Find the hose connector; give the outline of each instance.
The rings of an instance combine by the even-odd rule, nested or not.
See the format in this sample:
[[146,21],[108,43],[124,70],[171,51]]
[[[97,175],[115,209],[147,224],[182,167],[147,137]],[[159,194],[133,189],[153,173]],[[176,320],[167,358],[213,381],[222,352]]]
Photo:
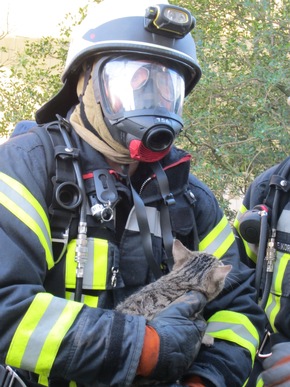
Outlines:
[[78,228],[78,234],[76,243],[75,256],[75,260],[77,264],[76,273],[76,277],[79,278],[83,278],[84,274],[84,268],[86,261],[87,263],[88,255],[88,251],[87,230],[87,223],[85,222],[80,222]]

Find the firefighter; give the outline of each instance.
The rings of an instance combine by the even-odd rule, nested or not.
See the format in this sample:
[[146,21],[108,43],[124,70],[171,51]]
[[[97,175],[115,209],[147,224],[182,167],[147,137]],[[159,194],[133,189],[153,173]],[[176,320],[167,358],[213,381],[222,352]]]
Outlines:
[[256,359],[255,367],[248,385],[260,387],[265,386],[290,386],[290,287],[289,276],[290,242],[289,203],[290,171],[290,160],[288,156],[281,163],[266,170],[256,178],[248,188],[234,224],[240,251],[241,258],[248,266],[256,269],[255,285],[257,293],[256,299],[265,311],[268,319],[267,329]]
[[[0,304],[1,316],[0,381],[14,379],[15,385],[84,386],[129,386],[139,377],[165,382],[172,386],[179,384],[198,387],[243,386],[249,376],[257,348],[264,330],[264,316],[254,301],[253,271],[241,264],[233,232],[210,189],[190,173],[190,154],[174,146],[174,140],[183,128],[182,111],[184,99],[199,81],[201,74],[191,33],[195,20],[187,10],[164,2],[157,5],[148,0],[133,1],[106,0],[90,8],[88,15],[73,34],[62,79],[64,88],[36,112],[37,127],[27,133],[15,136],[0,147],[0,199],[1,247]],[[172,267],[172,238],[180,239],[189,249],[205,250],[233,267],[223,290],[217,299],[205,305],[205,297],[197,292],[186,294],[147,324],[142,316],[126,316],[113,310],[118,303],[136,290],[166,274]],[[214,337],[214,345],[209,347],[200,344],[206,326],[202,318],[190,319],[202,310],[207,323],[206,333]]]

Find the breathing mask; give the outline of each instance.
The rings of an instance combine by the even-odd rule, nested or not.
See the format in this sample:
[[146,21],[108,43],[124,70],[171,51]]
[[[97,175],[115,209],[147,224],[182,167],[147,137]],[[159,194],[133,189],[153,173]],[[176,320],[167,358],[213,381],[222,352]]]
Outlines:
[[181,116],[185,91],[184,79],[177,69],[156,61],[146,59],[136,60],[131,55],[112,58],[103,58],[95,63],[92,74],[93,78],[93,84],[96,100],[101,103],[106,124],[113,138],[121,143],[130,150],[131,158],[142,161],[155,161],[160,159],[169,152],[172,143],[183,127]]

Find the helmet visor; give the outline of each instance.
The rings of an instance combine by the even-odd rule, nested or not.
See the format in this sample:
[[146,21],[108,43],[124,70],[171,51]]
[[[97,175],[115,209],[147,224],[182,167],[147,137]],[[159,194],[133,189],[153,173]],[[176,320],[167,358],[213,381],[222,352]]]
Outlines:
[[109,60],[102,68],[101,73],[101,83],[103,87],[103,97],[105,100],[105,106],[109,114],[117,115],[121,113],[139,110],[154,109],[158,107],[166,108],[170,113],[174,113],[181,116],[185,91],[184,79],[177,71],[157,62],[146,60],[132,60],[123,57]]

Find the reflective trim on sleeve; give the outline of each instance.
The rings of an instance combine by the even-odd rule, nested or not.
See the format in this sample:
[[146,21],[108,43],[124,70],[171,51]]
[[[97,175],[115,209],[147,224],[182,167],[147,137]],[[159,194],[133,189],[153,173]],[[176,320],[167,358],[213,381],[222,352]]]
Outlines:
[[56,356],[63,339],[69,329],[75,320],[83,305],[83,304],[54,297],[50,294],[46,293],[38,293],[35,297],[28,310],[18,326],[10,345],[6,359],[7,364],[43,375],[48,375],[54,362]]
[[[93,238],[88,238],[88,259],[85,264],[84,273],[83,285],[83,289],[92,290],[102,290],[106,289],[107,278],[108,264],[108,241],[103,239]],[[66,288],[70,289],[70,288],[74,289],[76,285],[76,269],[75,254],[76,240],[71,240],[68,246],[66,258]]]
[[234,235],[231,228],[225,215],[220,221],[203,240],[199,243],[199,250],[212,254],[218,258],[221,258],[233,243],[235,239]]
[[252,363],[254,363],[256,353],[259,343],[259,335],[257,330],[251,322],[246,316],[236,312],[230,311],[221,311],[216,313],[211,317],[209,318],[206,333],[216,338],[224,340],[233,342],[245,348],[251,352]]
[[243,204],[242,204],[237,214],[235,222],[239,221],[238,222],[240,221],[241,214],[242,215],[247,211],[248,211],[247,207]]
[[49,222],[46,213],[40,204],[27,189],[26,187],[16,180],[5,174],[0,171],[0,203],[9,211],[32,231],[38,238],[45,252],[48,268],[50,269],[54,266],[54,262],[52,250],[50,230]]
[[270,324],[274,333],[277,333],[277,330],[275,326],[275,321],[276,317],[280,310],[280,306],[281,296],[273,295],[275,294],[270,293],[269,295],[265,309],[265,312],[268,318]]
[[239,232],[240,224],[240,219],[243,214],[247,211],[247,208],[243,205],[242,205],[237,215],[233,225],[237,232],[240,236],[243,242],[244,247],[248,258],[256,264],[257,260],[257,246],[253,244],[249,243],[242,238]]
[[256,264],[257,262],[257,252],[256,254],[257,247],[253,244],[247,242],[243,239],[242,239],[246,253],[248,258]]
[[266,314],[274,332],[278,332],[275,326],[275,321],[277,316],[280,311],[281,307],[281,297],[283,293],[283,288],[282,290],[283,282],[283,278],[285,282],[286,275],[285,273],[290,260],[290,254],[277,251],[275,264],[274,265],[274,269],[271,288],[271,291],[269,295],[265,309]]

